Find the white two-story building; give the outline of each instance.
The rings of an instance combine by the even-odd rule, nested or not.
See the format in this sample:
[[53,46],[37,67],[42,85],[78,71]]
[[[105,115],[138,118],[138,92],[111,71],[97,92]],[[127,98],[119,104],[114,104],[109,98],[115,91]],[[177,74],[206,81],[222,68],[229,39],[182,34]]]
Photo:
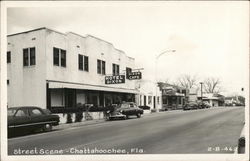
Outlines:
[[110,43],[90,35],[82,36],[71,32],[67,33],[62,33],[46,28],[40,28],[34,30],[8,35],[7,40],[8,44],[7,61],[8,107],[19,106],[37,106],[64,113],[64,109],[76,108],[78,104],[92,104],[98,106],[105,106],[120,103],[123,101],[136,101],[135,96],[138,92],[135,87],[135,80],[130,80],[125,78],[125,82],[117,84],[105,84],[105,76],[112,75],[126,74],[126,71],[132,71],[135,67],[135,62],[134,58],[129,57],[122,51],[117,49]]

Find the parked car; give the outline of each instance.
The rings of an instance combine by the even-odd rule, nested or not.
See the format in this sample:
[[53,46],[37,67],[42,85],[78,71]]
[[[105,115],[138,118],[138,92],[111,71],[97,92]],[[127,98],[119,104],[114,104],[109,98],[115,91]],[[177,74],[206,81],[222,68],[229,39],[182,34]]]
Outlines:
[[199,102],[198,104],[198,108],[201,109],[210,108],[211,107],[209,103],[207,102]]
[[12,136],[13,134],[26,133],[35,131],[40,130],[47,132],[52,130],[52,126],[54,126],[58,125],[60,120],[58,115],[52,115],[50,111],[46,109],[42,109],[38,107],[24,106],[26,107],[14,107],[8,108],[8,136]]
[[150,107],[148,106],[137,106],[140,108],[144,110],[150,110]]
[[238,145],[237,152],[240,154],[245,153],[245,124],[241,132],[240,137],[238,140]]
[[119,105],[117,105],[117,106],[113,111],[109,111],[108,114],[107,120],[108,118],[109,120],[122,118],[123,119],[129,118],[129,116],[137,116],[137,118],[140,118],[143,113],[143,110],[138,107],[135,103],[131,102],[125,102]]
[[183,110],[187,110],[198,109],[198,104],[195,102],[190,102],[186,104],[185,104],[183,108]]

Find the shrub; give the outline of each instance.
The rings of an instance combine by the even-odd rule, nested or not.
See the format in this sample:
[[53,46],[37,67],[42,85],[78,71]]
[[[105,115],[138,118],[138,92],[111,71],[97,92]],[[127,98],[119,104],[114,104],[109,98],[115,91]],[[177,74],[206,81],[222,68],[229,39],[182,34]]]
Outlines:
[[71,113],[67,113],[67,122],[65,123],[72,123],[72,114]]
[[83,114],[80,110],[80,112],[75,113],[75,122],[81,122],[83,118]]

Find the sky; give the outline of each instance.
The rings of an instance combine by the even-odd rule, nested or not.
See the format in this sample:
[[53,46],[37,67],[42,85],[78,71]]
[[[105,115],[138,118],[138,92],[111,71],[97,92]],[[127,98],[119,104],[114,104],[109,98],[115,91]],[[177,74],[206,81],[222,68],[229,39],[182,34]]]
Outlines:
[[[122,50],[129,56],[135,58],[136,64],[136,68],[144,68],[143,73],[143,78],[153,81],[157,74],[157,80],[162,81],[168,80],[173,82],[180,76],[184,74],[191,75],[195,75],[202,81],[208,77],[215,77],[220,78],[224,93],[241,93],[241,88],[247,89],[249,60],[248,56],[249,52],[249,6],[247,1],[215,1],[211,2],[207,1],[169,1],[149,2],[141,1],[129,2],[119,1],[100,2],[81,2],[66,4],[60,3],[48,4],[50,6],[34,4],[27,3],[21,7],[10,7],[7,11],[7,33],[11,34],[42,27],[47,27],[62,32],[67,32],[71,31],[84,36],[88,34],[101,38],[113,44],[115,48]],[[165,51],[171,50],[177,50],[174,52],[166,52],[156,60],[156,56]]]

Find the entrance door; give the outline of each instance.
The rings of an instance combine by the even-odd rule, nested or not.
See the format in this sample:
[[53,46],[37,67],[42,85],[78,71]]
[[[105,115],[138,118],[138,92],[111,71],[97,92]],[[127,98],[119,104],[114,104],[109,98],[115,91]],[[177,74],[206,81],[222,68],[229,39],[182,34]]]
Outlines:
[[77,107],[76,106],[76,90],[72,89],[65,89],[65,106],[69,108]]

